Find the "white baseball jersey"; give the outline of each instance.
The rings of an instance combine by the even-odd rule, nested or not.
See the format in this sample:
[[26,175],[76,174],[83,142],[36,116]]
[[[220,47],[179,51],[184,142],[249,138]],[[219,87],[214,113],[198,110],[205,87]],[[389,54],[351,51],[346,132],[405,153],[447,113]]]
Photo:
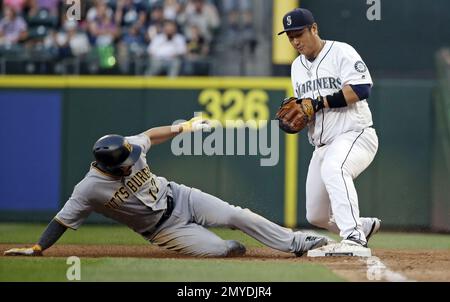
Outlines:
[[[313,62],[308,61],[304,55],[298,56],[292,64],[291,71],[291,78],[296,98],[316,98],[320,96],[332,95],[342,89],[344,85],[373,84],[371,77],[366,65],[353,47],[345,43],[334,41],[324,41],[326,42],[322,50]],[[309,125],[308,137],[311,144],[318,146],[331,143],[337,135],[350,131],[359,131],[372,125],[372,117],[368,104],[366,100],[362,100],[346,107],[340,108],[325,108],[317,112],[314,120]]]
[[132,171],[129,176],[117,177],[107,174],[92,165],[85,178],[76,185],[70,198],[60,212],[56,215],[55,219],[64,225],[73,229],[77,229],[91,212],[96,212],[124,224],[139,233],[149,230],[158,222],[167,206],[168,181],[162,177],[156,177],[150,170],[146,160],[146,156],[151,144],[147,135],[141,134],[125,138],[132,144],[140,145],[143,150],[139,159],[132,167]]

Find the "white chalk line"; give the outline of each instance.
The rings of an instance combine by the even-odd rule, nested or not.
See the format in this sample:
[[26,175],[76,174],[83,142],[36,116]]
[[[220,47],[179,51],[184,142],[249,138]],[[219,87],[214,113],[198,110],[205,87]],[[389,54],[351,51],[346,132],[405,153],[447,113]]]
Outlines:
[[[359,257],[361,262],[365,263],[367,266],[366,276],[369,281],[379,281],[384,280],[390,282],[408,282],[406,281],[412,282],[416,280],[407,279],[407,277],[400,273],[390,270],[379,258],[375,256],[369,257]],[[320,234],[313,230],[300,230],[303,232],[311,234],[317,236],[322,236],[326,238],[330,241],[336,241],[326,235]]]
[[360,261],[366,264],[367,268],[366,275],[368,280],[373,281],[379,281],[384,280],[390,282],[398,282],[415,281],[413,280],[409,280],[407,277],[400,273],[390,270],[379,258],[375,256],[364,258],[360,258]]

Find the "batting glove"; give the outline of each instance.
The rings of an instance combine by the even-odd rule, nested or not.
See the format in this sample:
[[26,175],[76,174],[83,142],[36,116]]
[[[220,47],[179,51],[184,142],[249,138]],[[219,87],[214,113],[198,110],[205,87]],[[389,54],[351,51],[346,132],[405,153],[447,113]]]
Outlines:
[[34,245],[33,247],[27,248],[13,248],[6,251],[4,253],[5,256],[41,256],[42,254],[42,248],[38,245]]
[[207,119],[205,119],[201,116],[197,116],[181,124],[182,130],[182,132],[193,132],[201,130],[207,131],[211,131],[212,127],[212,126],[211,122]]

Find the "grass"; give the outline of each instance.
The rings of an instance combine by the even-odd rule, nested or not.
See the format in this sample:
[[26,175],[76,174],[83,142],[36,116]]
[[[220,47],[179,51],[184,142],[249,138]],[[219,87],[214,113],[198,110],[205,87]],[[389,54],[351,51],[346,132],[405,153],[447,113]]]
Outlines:
[[[187,281],[191,282],[204,281],[212,282],[221,281],[341,281],[343,280],[321,265],[306,263],[295,264],[279,261],[249,261],[209,259],[147,259],[125,258],[81,258],[81,281],[143,281],[162,282]],[[66,274],[68,267],[65,258],[0,258],[0,281],[67,281]]]
[[[230,259],[150,259],[128,258],[103,258],[81,258],[81,281],[88,281],[344,281],[324,266],[316,263],[297,262],[278,260],[264,260],[246,261]],[[0,281],[67,281],[66,272],[70,265],[66,264],[66,258],[50,257],[36,258],[16,257],[12,258],[0,257]],[[68,230],[57,244],[108,244],[123,245],[148,244],[144,239],[127,228],[120,226],[108,226],[86,225],[76,231]],[[450,249],[450,235],[436,234],[402,233],[380,232],[370,242],[372,248],[401,249]],[[6,224],[0,224],[0,243],[35,243],[47,225],[41,224]],[[258,247],[263,245],[239,231],[220,229],[212,229],[222,238],[239,240],[249,247]],[[330,235],[336,239],[336,235]]]

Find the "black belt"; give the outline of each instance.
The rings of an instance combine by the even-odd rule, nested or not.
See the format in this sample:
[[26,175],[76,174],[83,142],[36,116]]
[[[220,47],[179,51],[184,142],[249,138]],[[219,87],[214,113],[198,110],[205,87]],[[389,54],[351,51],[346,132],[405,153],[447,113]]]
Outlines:
[[171,196],[167,196],[167,207],[160,219],[155,226],[155,227],[150,230],[141,233],[142,236],[147,236],[152,234],[154,230],[155,230],[165,222],[171,215],[173,211],[174,206],[173,202],[173,198]]

